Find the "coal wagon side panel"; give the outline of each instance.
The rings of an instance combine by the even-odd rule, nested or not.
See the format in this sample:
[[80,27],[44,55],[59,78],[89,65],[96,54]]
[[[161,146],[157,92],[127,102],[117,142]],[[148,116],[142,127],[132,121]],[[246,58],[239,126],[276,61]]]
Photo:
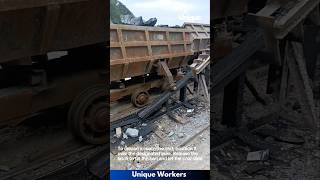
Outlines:
[[186,64],[187,57],[192,55],[190,31],[186,29],[151,27],[120,25],[110,25],[110,81],[115,81],[126,78],[138,76],[154,72],[154,66],[158,60],[166,60],[169,68],[171,69],[180,67]]
[[27,2],[19,0],[4,0],[0,2],[0,37],[1,41],[0,46],[0,63],[2,63],[21,58],[31,56],[44,54],[51,51],[70,49],[88,45],[107,42],[108,35],[104,29],[108,26],[106,17],[108,17],[108,1],[104,0],[28,0]]

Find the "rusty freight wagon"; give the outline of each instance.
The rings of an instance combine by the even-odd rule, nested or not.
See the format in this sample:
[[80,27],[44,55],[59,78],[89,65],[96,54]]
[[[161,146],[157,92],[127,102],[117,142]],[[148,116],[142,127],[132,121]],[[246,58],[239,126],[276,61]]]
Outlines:
[[[110,25],[110,82],[114,88],[111,89],[110,94],[110,98],[111,102],[115,102],[123,97],[131,95],[132,103],[138,107],[144,106],[148,102],[149,96],[148,90],[155,87],[170,88],[174,88],[174,79],[178,73],[177,69],[187,65],[188,61],[192,59],[193,53],[191,46],[192,42],[191,31],[183,28],[146,27],[144,26],[118,25]],[[163,82],[163,75],[167,79]],[[125,79],[130,79],[129,81],[125,81]]]
[[210,41],[210,24],[191,23],[187,22],[183,24],[183,27],[187,29],[192,31],[191,33],[193,40],[192,48],[194,52],[200,52],[209,49]]
[[106,77],[105,60],[107,56],[106,42],[109,36],[106,32],[108,12],[107,6],[108,1],[102,0],[2,0],[0,6],[0,127],[17,124],[29,117],[54,107],[61,106],[71,107],[69,111],[69,124],[75,135],[88,142],[98,144],[106,142],[107,117],[106,108],[106,91],[105,87]]

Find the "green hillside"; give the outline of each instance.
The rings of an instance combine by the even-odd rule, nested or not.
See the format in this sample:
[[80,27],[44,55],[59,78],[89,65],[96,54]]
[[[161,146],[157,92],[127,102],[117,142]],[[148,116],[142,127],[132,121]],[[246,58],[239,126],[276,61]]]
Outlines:
[[130,15],[134,16],[132,12],[124,5],[119,1],[117,0],[110,0],[110,17],[112,22],[115,23],[120,23],[121,18],[120,20],[121,15]]

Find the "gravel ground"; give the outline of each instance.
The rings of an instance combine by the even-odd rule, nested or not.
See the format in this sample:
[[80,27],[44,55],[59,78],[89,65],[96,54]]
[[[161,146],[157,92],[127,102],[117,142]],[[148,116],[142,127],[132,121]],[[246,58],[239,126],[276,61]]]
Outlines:
[[[320,179],[320,148],[316,142],[316,134],[303,126],[303,117],[301,114],[301,108],[297,100],[297,93],[292,85],[286,104],[290,118],[283,116],[287,118],[274,119],[268,124],[279,132],[288,132],[304,140],[304,144],[294,144],[286,142],[282,142],[270,136],[256,136],[256,138],[269,144],[271,149],[271,145],[279,147],[279,149],[270,151],[270,156],[267,160],[261,161],[248,162],[246,159],[249,152],[256,151],[253,148],[236,139],[226,143],[221,146],[214,149],[211,153],[212,158],[211,167],[211,173],[212,179],[239,179],[243,180],[250,179],[264,180],[268,179],[291,180],[316,180]],[[261,117],[271,112],[273,105],[264,106],[257,102],[246,88],[244,98],[245,108],[243,118],[243,122],[252,122],[256,121]],[[267,68],[263,67],[254,71],[250,71],[247,75],[254,84],[260,93],[265,92],[267,72]],[[222,98],[223,94],[218,94],[213,99],[214,112],[212,111],[214,122],[220,122]],[[262,96],[266,99],[268,103],[272,103],[272,97],[262,94]],[[249,173],[249,170],[254,171]]]
[[[81,147],[87,147],[87,145],[74,138],[67,127],[66,122],[66,115],[65,110],[59,109],[31,118],[17,127],[13,127],[1,128],[0,133],[0,180],[9,173],[13,173],[31,166],[37,163],[45,161],[58,155],[62,155],[63,153],[67,153]],[[32,171],[32,173],[23,175],[20,178],[30,179],[34,175],[41,175],[61,167],[65,167],[69,163],[77,161],[81,157],[85,157],[92,150],[83,150],[63,158],[50,161],[42,166],[42,167]],[[60,178],[51,177],[48,179],[73,179],[77,177],[74,175],[79,173],[70,171],[70,172],[61,174]],[[88,171],[81,171],[83,180],[92,178]]]
[[[200,130],[209,125],[209,104],[203,100],[194,100],[190,102],[196,106],[193,110],[182,107],[174,111],[174,114],[176,114],[189,122],[184,124],[178,123],[174,121],[165,115],[161,117],[155,122],[157,131],[164,135],[159,137],[156,133],[152,133],[146,137],[143,137],[144,140],[142,142],[138,142],[129,147],[176,147],[178,146]],[[188,143],[187,147],[196,147],[198,152],[204,160],[193,163],[184,163],[187,161],[168,161],[160,163],[155,169],[210,169],[209,161],[210,157],[209,136],[209,130],[207,130],[202,133],[195,139],[189,143]],[[116,158],[120,155],[115,155],[111,153],[110,155],[111,163],[111,169],[150,169],[148,168],[158,161],[135,161],[137,160],[120,161]]]

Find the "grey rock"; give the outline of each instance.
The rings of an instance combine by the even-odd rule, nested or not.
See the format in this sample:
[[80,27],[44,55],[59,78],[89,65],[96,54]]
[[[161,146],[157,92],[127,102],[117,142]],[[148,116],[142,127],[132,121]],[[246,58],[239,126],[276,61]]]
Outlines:
[[179,138],[183,138],[184,137],[184,133],[178,133],[177,135]]
[[118,151],[123,151],[125,149],[121,146],[118,146]]
[[137,129],[132,128],[128,128],[125,133],[129,136],[133,138],[140,136],[139,135],[139,130]]
[[264,166],[260,164],[251,164],[247,166],[244,170],[244,173],[245,171],[248,175],[252,175],[261,170],[264,169]]
[[139,142],[142,142],[143,138],[142,136],[139,136]]
[[267,160],[269,157],[269,151],[268,149],[266,150],[257,151],[253,152],[249,152],[247,155],[247,161],[260,161]]
[[121,127],[117,127],[119,128],[116,128],[116,137],[119,138],[120,138],[122,134],[122,130]]
[[220,154],[225,157],[226,157],[226,154],[224,150],[222,149],[220,149]]
[[170,137],[174,135],[175,133],[174,132],[170,132],[168,135],[168,137]]
[[188,114],[189,113],[191,113],[195,110],[193,109],[187,109]]

